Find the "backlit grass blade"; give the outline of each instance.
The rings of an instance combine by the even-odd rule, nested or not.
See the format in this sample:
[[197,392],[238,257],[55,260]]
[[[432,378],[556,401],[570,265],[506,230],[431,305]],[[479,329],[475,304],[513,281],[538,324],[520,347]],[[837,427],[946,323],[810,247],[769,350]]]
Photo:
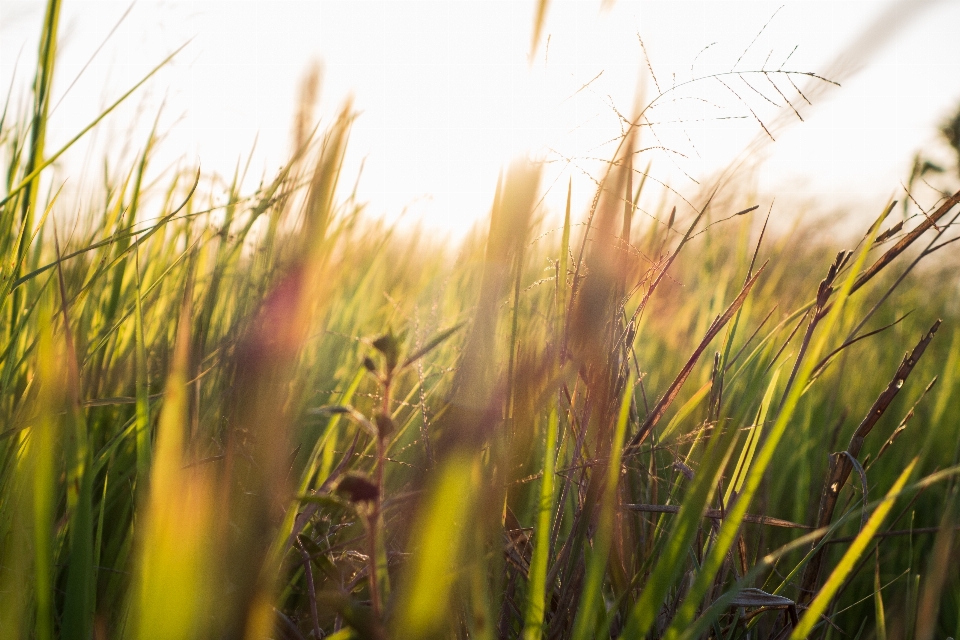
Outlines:
[[135,260],[136,278],[135,322],[135,359],[136,373],[135,377],[136,395],[136,425],[135,429],[136,437],[137,473],[138,485],[142,488],[146,487],[150,463],[151,447],[149,403],[148,371],[142,305],[141,282],[138,243]]
[[43,363],[40,398],[40,414],[27,443],[29,460],[32,472],[33,540],[33,578],[35,597],[35,632],[38,640],[49,640],[53,637],[54,605],[54,525],[53,520],[58,498],[55,493],[59,469],[55,463],[58,448],[56,398],[56,385],[58,377],[55,366],[58,359],[55,353],[52,327],[48,322],[40,337],[40,351]]
[[[60,396],[57,400],[65,419],[64,437],[67,442],[66,458],[67,507],[70,518],[68,535],[69,553],[61,632],[61,638],[85,640],[92,634],[94,593],[92,497],[93,471],[91,445],[87,422],[80,403],[81,383],[63,269],[58,267],[57,271],[62,322],[62,351],[58,359],[62,383],[55,391]],[[56,253],[60,254],[59,239],[55,236]]]
[[544,617],[546,578],[550,552],[550,532],[552,528],[552,515],[554,504],[556,445],[558,422],[558,411],[554,408],[551,412],[546,431],[546,440],[543,469],[535,533],[534,548],[530,566],[524,623],[523,640],[539,640],[542,636],[542,629]]
[[465,455],[453,455],[444,462],[435,483],[413,528],[417,533],[418,547],[410,561],[408,578],[400,597],[395,623],[395,637],[426,638],[443,636],[465,536],[470,531],[467,520],[474,502],[474,487],[471,481],[473,461]]
[[960,494],[956,482],[952,482],[947,491],[946,504],[927,564],[927,573],[924,579],[916,616],[916,640],[932,640],[936,635],[941,605],[946,583],[950,578],[951,555],[956,535],[956,511]]
[[874,610],[877,640],[887,640],[886,617],[882,593],[882,586],[880,578],[879,545],[876,546],[876,559],[874,575]]
[[[35,179],[44,165],[45,139],[54,73],[57,47],[59,18],[61,4],[59,0],[49,0],[47,3],[42,31],[34,89],[34,105],[28,158],[23,170],[30,179],[24,179],[22,183],[27,192],[21,202],[21,236],[17,248],[17,266],[22,265],[24,254],[27,248],[25,241],[33,226],[33,217],[39,185]],[[19,310],[19,300],[15,299],[13,317],[17,317]],[[10,193],[3,202],[14,194]]]
[[686,419],[690,417],[697,408],[711,392],[711,386],[708,382],[699,389],[684,403],[659,435],[659,441],[664,442],[673,435]]
[[904,486],[912,473],[917,462],[915,457],[899,476],[881,503],[875,510],[829,577],[800,619],[799,623],[790,636],[790,640],[801,640],[809,636],[814,627],[819,621],[821,615],[825,612],[842,585],[852,571],[892,508],[896,496]]
[[781,369],[777,368],[772,375],[761,403],[756,422],[750,433],[739,458],[724,497],[724,505],[730,505],[733,492],[740,494],[748,471],[755,455],[757,445],[761,437],[769,408],[772,401]]
[[164,393],[164,402],[158,425],[156,446],[141,534],[134,590],[131,594],[134,614],[130,637],[140,640],[159,638],[183,638],[204,637],[204,627],[211,622],[209,599],[212,595],[213,568],[211,562],[216,537],[211,518],[214,505],[211,482],[204,467],[184,468],[184,453],[187,442],[189,329],[190,323],[189,305],[184,305],[179,324],[174,357]]
[[[97,526],[93,549],[93,565],[94,575],[93,579],[95,586],[100,573],[106,509],[107,509],[108,489],[111,489],[109,481],[111,466],[109,460],[105,469],[97,522]],[[96,609],[96,592],[94,592],[93,605],[94,612]]]
[[[330,419],[323,435],[318,442],[308,464],[309,473],[305,474],[300,488],[301,492],[308,490],[312,480],[318,485],[326,481],[333,467],[335,451],[337,444],[341,414],[335,414]],[[351,403],[354,395],[365,375],[365,370],[360,368],[338,401],[338,404],[346,405]]]

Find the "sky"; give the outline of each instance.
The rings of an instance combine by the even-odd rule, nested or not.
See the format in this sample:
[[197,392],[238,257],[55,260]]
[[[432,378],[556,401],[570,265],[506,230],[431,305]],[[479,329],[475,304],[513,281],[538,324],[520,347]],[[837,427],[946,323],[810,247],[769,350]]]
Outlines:
[[[179,46],[184,50],[61,163],[61,174],[86,176],[107,152],[115,165],[141,148],[156,117],[164,136],[155,168],[200,162],[204,170],[230,176],[238,162],[250,161],[247,188],[273,176],[288,154],[299,83],[312,63],[321,64],[323,80],[316,117],[329,123],[348,97],[359,114],[353,129],[344,175],[349,186],[359,174],[358,192],[370,215],[422,222],[425,228],[458,236],[488,214],[499,170],[517,156],[529,155],[546,161],[542,185],[545,210],[561,210],[568,179],[573,181],[575,210],[586,208],[624,122],[647,104],[637,166],[650,165],[651,179],[690,199],[721,169],[740,157],[763,161],[755,177],[757,192],[787,201],[811,199],[871,216],[902,187],[918,149],[944,158],[935,129],[960,104],[960,64],[954,26],[960,23],[959,0],[644,1],[552,0],[540,42],[531,49],[534,0],[348,1],[111,2],[66,0],[61,19],[61,45],[47,149],[63,143]],[[0,2],[0,84],[16,103],[27,98],[44,6],[43,1]],[[798,73],[811,72],[838,82],[840,87]]]

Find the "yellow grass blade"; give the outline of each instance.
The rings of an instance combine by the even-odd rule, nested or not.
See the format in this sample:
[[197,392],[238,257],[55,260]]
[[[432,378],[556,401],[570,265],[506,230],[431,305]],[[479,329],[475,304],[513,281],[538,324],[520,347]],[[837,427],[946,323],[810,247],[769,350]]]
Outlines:
[[474,486],[471,480],[473,463],[467,455],[453,455],[445,461],[413,530],[418,532],[419,547],[414,553],[410,566],[410,574],[399,605],[396,620],[397,637],[424,638],[434,637],[442,633],[449,612],[453,586],[457,573],[465,535],[469,532],[467,519],[474,501]]
[[537,524],[535,531],[535,544],[530,569],[529,582],[523,633],[523,640],[537,640],[542,637],[542,630],[544,615],[546,580],[550,549],[550,536],[554,498],[556,446],[558,423],[557,409],[553,408],[547,426],[546,441]]
[[213,593],[211,557],[217,536],[212,527],[213,498],[212,485],[204,466],[184,468],[188,419],[188,371],[190,312],[185,304],[179,325],[174,359],[165,390],[163,408],[159,419],[155,451],[153,460],[137,569],[136,588],[132,593],[134,614],[132,638],[144,640],[204,637],[204,623],[209,621],[210,598]]

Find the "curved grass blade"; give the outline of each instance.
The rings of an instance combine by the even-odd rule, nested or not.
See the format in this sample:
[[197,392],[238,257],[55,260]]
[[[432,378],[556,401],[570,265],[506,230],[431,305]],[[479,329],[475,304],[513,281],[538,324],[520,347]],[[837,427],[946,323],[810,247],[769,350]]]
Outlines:
[[779,375],[780,369],[776,368],[764,395],[754,428],[751,431],[747,441],[742,451],[730,483],[724,497],[724,505],[730,505],[734,492],[739,495],[755,454],[757,445],[761,436],[768,411],[772,401]]

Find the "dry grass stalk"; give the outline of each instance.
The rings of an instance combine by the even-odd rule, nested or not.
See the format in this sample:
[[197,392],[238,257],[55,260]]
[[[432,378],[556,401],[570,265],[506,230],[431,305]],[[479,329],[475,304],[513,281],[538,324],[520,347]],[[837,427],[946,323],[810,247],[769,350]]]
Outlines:
[[[905,355],[893,378],[877,399],[854,433],[845,451],[831,454],[829,466],[822,492],[816,528],[828,527],[831,522],[840,492],[849,477],[866,437],[877,423],[898,393],[934,337],[942,321],[937,320],[912,351]],[[816,593],[825,549],[821,547],[807,565],[801,579],[799,603],[804,604],[811,602]]]

